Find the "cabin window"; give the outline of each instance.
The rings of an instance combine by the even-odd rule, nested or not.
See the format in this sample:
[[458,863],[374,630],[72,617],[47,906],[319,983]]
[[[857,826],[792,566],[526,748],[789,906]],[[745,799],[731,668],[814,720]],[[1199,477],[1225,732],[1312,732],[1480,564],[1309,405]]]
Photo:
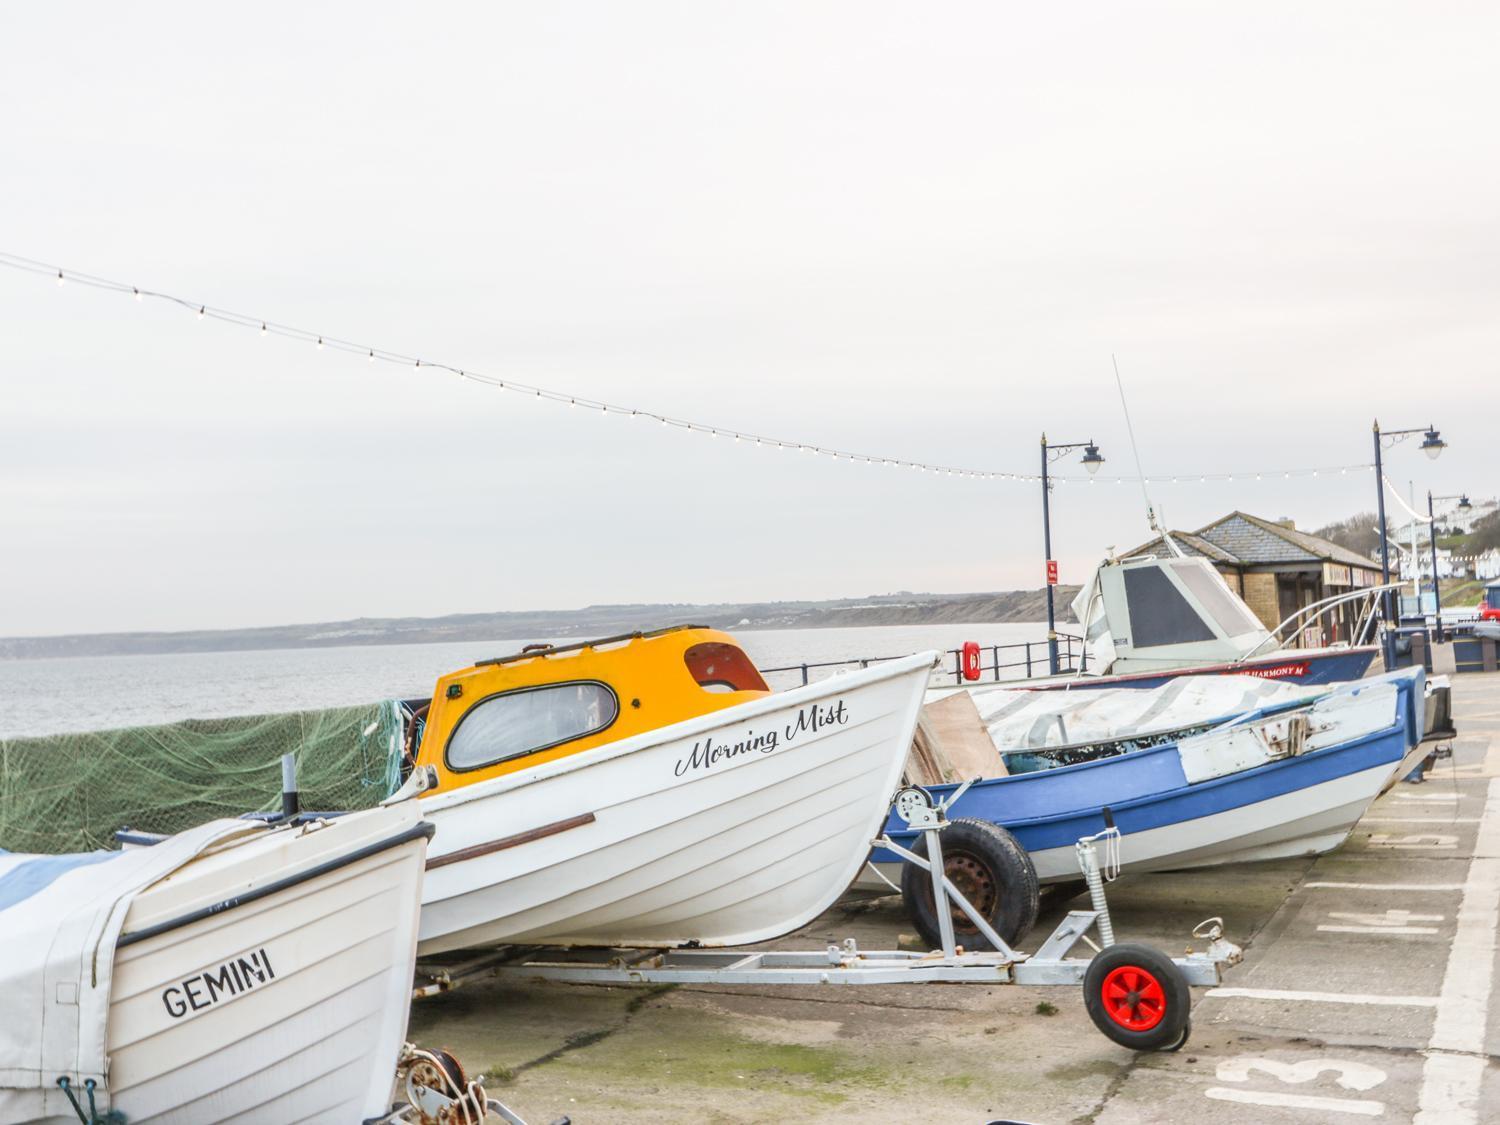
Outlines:
[[544,750],[602,731],[614,722],[619,712],[618,698],[609,687],[593,680],[528,688],[488,697],[475,705],[460,721],[446,747],[447,766],[456,772],[490,766]]
[[1262,631],[1262,625],[1250,612],[1246,606],[1232,595],[1217,576],[1209,571],[1209,567],[1189,561],[1172,563],[1177,576],[1210,614],[1227,636],[1231,637],[1254,631]]
[[769,691],[769,687],[743,650],[733,645],[720,642],[705,642],[693,646],[686,651],[684,657],[688,670],[699,685],[709,692]]
[[1171,581],[1164,571],[1153,565],[1126,569],[1123,575],[1131,629],[1130,642],[1134,649],[1215,640],[1215,634]]

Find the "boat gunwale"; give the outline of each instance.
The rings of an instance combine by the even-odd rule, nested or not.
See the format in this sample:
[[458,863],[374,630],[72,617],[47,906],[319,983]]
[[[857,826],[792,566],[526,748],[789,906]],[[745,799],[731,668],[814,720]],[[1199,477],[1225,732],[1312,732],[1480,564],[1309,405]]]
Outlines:
[[121,935],[116,942],[116,948],[129,946],[260,900],[380,853],[400,847],[419,839],[431,840],[437,828],[430,821],[421,820],[397,833],[371,842],[294,873],[173,917]]

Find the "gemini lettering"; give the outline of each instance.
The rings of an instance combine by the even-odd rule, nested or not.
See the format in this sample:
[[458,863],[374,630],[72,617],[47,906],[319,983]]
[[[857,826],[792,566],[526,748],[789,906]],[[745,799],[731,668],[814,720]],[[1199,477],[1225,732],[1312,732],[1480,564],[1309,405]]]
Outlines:
[[166,1010],[173,1019],[180,1018],[190,1011],[199,1011],[258,987],[274,979],[276,975],[265,948],[257,950],[231,959],[164,989],[161,995]]

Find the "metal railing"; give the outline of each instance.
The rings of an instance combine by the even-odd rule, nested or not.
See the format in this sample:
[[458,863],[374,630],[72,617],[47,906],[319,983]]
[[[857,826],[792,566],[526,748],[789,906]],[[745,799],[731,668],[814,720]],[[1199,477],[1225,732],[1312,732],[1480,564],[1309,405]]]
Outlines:
[[[980,646],[979,681],[997,682],[1026,679],[1048,674],[1048,646],[1045,640]],[[866,668],[873,664],[907,655],[901,654],[831,661],[812,662],[759,669],[763,676],[784,675],[800,677],[800,683],[804,685],[822,677],[814,674],[822,670],[833,669]],[[1087,656],[1082,638],[1060,633],[1057,637],[1060,674],[1075,674],[1087,669]],[[966,683],[963,673],[963,648],[946,650],[943,666],[934,670],[933,679],[956,684]]]

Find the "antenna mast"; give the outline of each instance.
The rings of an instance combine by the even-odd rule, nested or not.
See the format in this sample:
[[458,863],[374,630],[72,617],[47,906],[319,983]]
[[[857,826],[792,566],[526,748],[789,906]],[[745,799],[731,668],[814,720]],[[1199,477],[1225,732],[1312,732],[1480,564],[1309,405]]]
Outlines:
[[1158,521],[1155,508],[1150,497],[1132,424],[1117,360],[1113,352],[1111,358],[1131,446],[1136,465],[1143,498],[1146,505],[1148,524],[1151,529],[1159,534],[1172,552],[1179,558],[1185,557],[1184,553],[1172,538],[1164,525]]

